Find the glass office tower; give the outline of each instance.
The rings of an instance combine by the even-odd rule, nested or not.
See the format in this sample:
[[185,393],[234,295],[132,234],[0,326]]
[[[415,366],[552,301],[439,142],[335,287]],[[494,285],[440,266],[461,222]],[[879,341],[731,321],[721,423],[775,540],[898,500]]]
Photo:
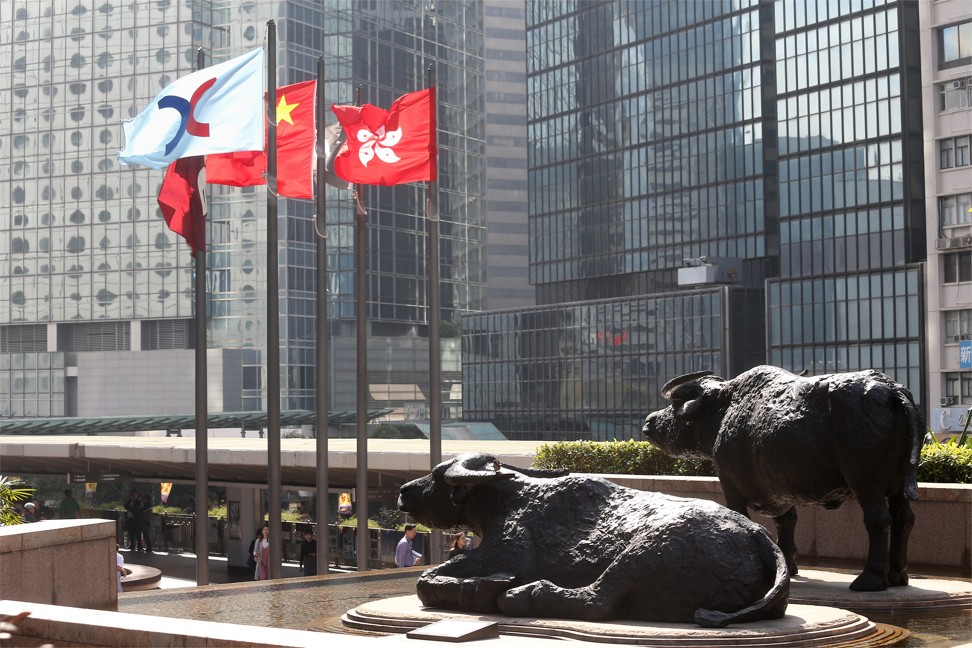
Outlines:
[[[919,338],[923,211],[920,188],[902,182],[904,164],[920,169],[921,118],[906,104],[921,88],[905,25],[914,7],[895,2],[696,1],[567,0],[527,3],[530,160],[530,271],[541,307],[471,315],[463,320],[464,417],[495,421],[511,438],[638,438],[644,414],[661,406],[659,390],[668,379],[703,368],[728,378],[766,360],[796,371],[820,373],[866,366],[884,370],[921,393]],[[501,331],[511,331],[513,339],[500,344]]]
[[875,368],[910,386],[919,399],[925,393],[922,346],[925,239],[924,171],[917,2],[828,3],[780,2],[775,7],[779,131],[780,217],[780,276],[768,284],[768,361],[773,364],[817,374]]
[[[0,152],[9,163],[0,180],[0,416],[94,415],[184,413],[192,411],[193,269],[187,246],[166,228],[155,201],[164,172],[118,166],[114,153],[122,146],[121,120],[135,115],[169,82],[194,70],[197,48],[203,48],[211,65],[264,44],[267,19],[278,24],[278,83],[282,85],[313,78],[318,56],[325,56],[327,103],[352,103],[356,86],[363,86],[365,102],[388,107],[397,96],[426,86],[426,66],[436,65],[439,89],[442,319],[454,321],[459,311],[482,309],[485,295],[485,158],[482,2],[447,1],[430,4],[367,0],[169,0],[121,5],[91,0],[16,1],[0,3],[0,114]],[[367,190],[370,404],[421,413],[428,389],[424,185]],[[263,410],[266,385],[266,188],[235,189],[209,186],[208,334],[211,411]],[[313,409],[315,325],[314,207],[309,201],[281,200],[279,224],[280,284],[281,408]],[[327,222],[334,409],[354,409],[354,214],[349,193],[329,188]],[[444,340],[445,381],[459,381],[457,339]]]

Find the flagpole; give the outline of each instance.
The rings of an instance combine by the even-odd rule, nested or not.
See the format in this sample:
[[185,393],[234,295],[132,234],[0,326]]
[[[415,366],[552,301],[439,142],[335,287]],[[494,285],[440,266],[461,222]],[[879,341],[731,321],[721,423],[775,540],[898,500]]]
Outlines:
[[[426,216],[428,236],[427,298],[428,302],[429,368],[429,409],[430,471],[441,462],[441,424],[442,396],[441,392],[440,299],[439,285],[440,281],[439,254],[439,218],[437,210],[437,179],[429,180],[427,187]],[[436,112],[437,104],[436,81],[436,71],[434,63],[430,63],[427,68],[427,85],[432,94],[430,105],[430,123],[433,127],[430,136],[430,150],[437,150],[437,127]],[[427,564],[439,564],[442,554],[442,533],[431,532],[430,537],[430,546]],[[439,161],[436,155],[436,166]]]
[[276,26],[274,20],[268,20],[267,25],[267,250],[266,276],[267,280],[267,404],[268,502],[268,525],[271,531],[269,577],[275,579],[280,577],[281,567],[281,522],[280,507],[281,497],[280,380],[278,224],[276,114]]
[[[367,364],[367,341],[366,258],[365,254],[367,229],[366,214],[363,209],[364,201],[364,188],[362,184],[354,184],[358,202],[355,207],[356,221],[355,253],[356,279],[356,449],[356,460],[357,570],[361,572],[369,570],[370,541],[368,527],[368,484],[367,397],[368,387]],[[363,97],[363,87],[359,85],[356,89],[356,105],[362,105]]]
[[317,162],[316,181],[317,186],[316,203],[316,329],[316,420],[316,475],[317,497],[316,505],[317,539],[316,573],[320,575],[327,574],[329,553],[328,458],[328,331],[326,223],[326,158],[319,155],[320,147],[325,135],[326,108],[324,82],[325,71],[323,57],[319,57],[317,63],[316,98],[316,130],[318,141],[315,147],[315,154]]
[[[206,223],[208,219],[204,218],[201,226],[203,230],[203,244],[195,253],[195,308],[194,327],[195,349],[194,353],[195,363],[195,524],[196,579],[198,586],[209,585],[208,564],[208,378],[206,326],[207,292],[206,271],[207,267],[206,252]],[[202,48],[197,48],[197,70],[202,70],[205,66],[205,55]]]

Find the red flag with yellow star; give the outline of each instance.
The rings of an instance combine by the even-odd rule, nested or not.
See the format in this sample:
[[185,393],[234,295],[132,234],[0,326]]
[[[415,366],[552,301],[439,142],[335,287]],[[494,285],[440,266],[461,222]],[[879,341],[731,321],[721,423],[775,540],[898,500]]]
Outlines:
[[[315,128],[316,81],[311,80],[278,88],[276,113],[277,127],[277,191],[279,195],[292,198],[313,199]],[[266,157],[264,151],[248,151],[206,156],[206,183],[234,186],[249,186],[265,184]]]

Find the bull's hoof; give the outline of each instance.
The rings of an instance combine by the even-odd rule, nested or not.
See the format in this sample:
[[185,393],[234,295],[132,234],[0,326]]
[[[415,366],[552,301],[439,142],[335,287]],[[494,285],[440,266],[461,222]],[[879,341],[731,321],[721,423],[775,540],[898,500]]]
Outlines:
[[850,584],[849,589],[853,591],[882,591],[887,590],[889,586],[887,577],[879,576],[866,572],[860,575]]
[[907,586],[909,583],[909,577],[907,571],[899,571],[892,569],[889,573],[888,581],[890,587],[903,586]]
[[508,616],[529,616],[531,613],[532,603],[532,597],[537,583],[532,583],[514,588],[508,590],[497,598],[496,602],[501,611]]
[[787,561],[786,564],[787,570],[790,577],[796,576],[799,572],[798,565],[795,561],[793,562]]

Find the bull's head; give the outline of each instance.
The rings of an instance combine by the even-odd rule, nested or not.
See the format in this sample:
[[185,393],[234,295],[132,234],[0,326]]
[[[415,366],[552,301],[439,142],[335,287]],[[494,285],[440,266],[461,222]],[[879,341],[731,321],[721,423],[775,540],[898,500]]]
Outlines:
[[494,457],[481,453],[467,453],[441,463],[428,475],[407,483],[401,487],[398,503],[399,508],[420,522],[429,526],[443,529],[475,526],[478,511],[467,511],[466,502],[477,489],[495,482],[512,479],[520,475],[531,477],[555,477],[565,475],[566,471],[539,470],[518,468],[501,463]]
[[662,396],[671,401],[671,405],[664,409],[653,412],[647,416],[642,432],[648,440],[668,454],[678,456],[711,458],[713,445],[719,422],[711,420],[718,412],[719,393],[725,381],[721,378],[712,375],[712,371],[701,371],[684,375],[671,380],[664,385],[661,392]]

